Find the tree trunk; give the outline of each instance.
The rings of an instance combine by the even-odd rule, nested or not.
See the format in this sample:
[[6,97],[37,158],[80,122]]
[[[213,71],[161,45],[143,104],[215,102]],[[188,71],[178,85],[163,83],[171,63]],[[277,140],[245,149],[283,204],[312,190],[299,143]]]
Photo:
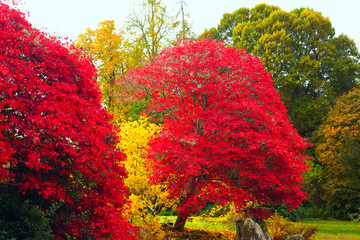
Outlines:
[[187,219],[187,216],[185,216],[181,213],[179,213],[177,217],[176,221],[174,225],[174,230],[179,231],[183,231],[184,229],[185,224]]

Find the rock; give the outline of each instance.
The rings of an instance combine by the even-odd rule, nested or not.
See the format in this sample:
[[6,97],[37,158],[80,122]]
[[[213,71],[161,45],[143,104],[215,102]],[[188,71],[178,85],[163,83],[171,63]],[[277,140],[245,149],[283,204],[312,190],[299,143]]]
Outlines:
[[260,226],[252,220],[250,219],[246,219],[242,229],[242,240],[268,240],[267,236],[264,233]]
[[261,228],[264,234],[266,240],[271,240],[271,239],[270,235],[266,226],[262,227]]
[[293,235],[287,238],[286,240],[304,240],[304,237],[300,234],[296,234],[294,235]]

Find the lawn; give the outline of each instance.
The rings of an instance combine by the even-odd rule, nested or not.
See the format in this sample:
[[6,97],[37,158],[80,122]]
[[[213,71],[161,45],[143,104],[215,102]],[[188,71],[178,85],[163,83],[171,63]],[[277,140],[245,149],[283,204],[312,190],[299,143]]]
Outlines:
[[[226,224],[217,221],[217,218],[207,218],[193,217],[189,219],[188,219],[185,225],[185,228],[191,229],[208,230],[217,230],[221,231],[225,230],[230,231],[235,231],[235,225],[233,226]],[[174,223],[177,217],[173,216],[160,216],[160,221],[163,222],[170,222]]]
[[[360,223],[358,223],[347,221],[330,220],[314,219],[309,219],[307,220],[302,220],[302,224],[311,227],[318,227],[319,230],[316,235],[311,238],[313,240],[360,240]],[[206,218],[194,217],[186,222],[185,228],[190,229],[202,230],[207,231],[220,231],[218,232],[230,231],[235,232],[235,225],[224,224],[220,222],[215,218]],[[161,216],[160,218],[162,222],[175,222],[176,218],[175,216]]]
[[348,221],[328,220],[312,219],[307,220],[303,220],[302,223],[308,226],[318,226],[319,230],[315,237],[311,238],[314,240],[324,240],[322,239],[331,240],[360,240],[360,223],[352,222]]

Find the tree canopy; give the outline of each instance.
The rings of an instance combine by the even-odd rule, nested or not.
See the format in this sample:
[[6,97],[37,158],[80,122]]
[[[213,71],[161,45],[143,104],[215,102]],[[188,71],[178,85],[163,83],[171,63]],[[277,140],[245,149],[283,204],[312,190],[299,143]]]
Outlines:
[[125,36],[124,32],[116,28],[114,20],[107,20],[98,24],[98,28],[94,30],[89,29],[84,33],[80,34],[76,42],[76,46],[84,52],[98,69],[97,76],[97,82],[100,87],[102,95],[102,101],[110,113],[114,115],[114,123],[118,123],[124,121],[126,113],[131,104],[126,98],[119,93],[124,86],[119,85],[119,81],[129,68],[135,67],[142,62],[142,53],[139,52],[140,50],[133,46]]
[[159,213],[167,208],[176,208],[176,199],[168,199],[168,192],[165,185],[157,184],[151,184],[150,177],[151,173],[157,166],[152,164],[151,160],[147,158],[149,147],[149,143],[159,131],[162,128],[154,123],[151,123],[149,118],[143,115],[137,120],[127,121],[122,123],[118,134],[120,138],[118,146],[126,155],[126,160],[124,163],[129,175],[125,182],[125,183],[129,188],[131,204],[131,221],[140,225],[144,234],[151,236],[155,236],[156,239],[164,239],[165,237],[161,222],[156,218]]
[[[255,57],[213,41],[185,41],[172,48],[167,48],[156,57],[153,62],[130,72],[127,77],[138,83],[143,93],[150,97],[148,110],[149,114],[161,112],[165,121],[161,132],[151,143],[151,154],[156,166],[153,173],[154,181],[167,185],[171,197],[181,197],[175,228],[182,228],[189,214],[196,212],[198,208],[205,206],[206,201],[225,203],[233,200],[238,208],[249,202],[256,202],[260,204],[279,204],[283,202],[292,207],[298,206],[304,197],[299,184],[302,180],[302,173],[306,170],[304,150],[308,145],[298,134],[287,117],[285,108],[273,86],[271,77]],[[254,214],[265,215],[262,209],[253,209]]]
[[323,166],[321,174],[324,184],[325,193],[323,197],[327,204],[329,211],[335,211],[340,209],[344,212],[351,211],[355,212],[356,208],[359,208],[360,198],[360,145],[359,141],[360,133],[360,90],[354,89],[337,100],[337,102],[331,110],[326,120],[321,126],[318,132],[319,138],[316,145],[316,152],[318,160]]
[[209,37],[224,40],[235,47],[244,49],[249,53],[257,55],[267,69],[273,76],[275,86],[278,90],[292,120],[297,129],[302,136],[309,137],[325,118],[326,114],[336,98],[356,86],[358,82],[360,70],[359,61],[360,57],[354,41],[343,35],[335,36],[335,31],[329,19],[324,17],[319,13],[306,8],[302,8],[287,12],[282,10],[278,7],[264,4],[260,4],[251,9],[241,8],[231,14],[225,14],[218,27],[205,32],[201,37]]
[[[72,46],[64,47],[58,39],[48,36],[32,27],[20,12],[10,8],[5,3],[0,3],[0,163],[0,198],[8,197],[5,192],[17,195],[14,199],[20,199],[24,202],[34,204],[44,213],[53,209],[56,213],[48,220],[51,227],[54,239],[133,239],[133,229],[123,215],[125,209],[127,190],[124,184],[125,170],[121,164],[122,154],[116,150],[116,136],[109,122],[110,116],[101,105],[101,95],[95,81],[95,68]],[[14,220],[2,204],[0,218],[5,225],[1,224],[0,228],[10,226]],[[34,238],[34,228],[22,233],[22,237],[27,236]],[[5,239],[11,239],[15,236],[6,236]]]

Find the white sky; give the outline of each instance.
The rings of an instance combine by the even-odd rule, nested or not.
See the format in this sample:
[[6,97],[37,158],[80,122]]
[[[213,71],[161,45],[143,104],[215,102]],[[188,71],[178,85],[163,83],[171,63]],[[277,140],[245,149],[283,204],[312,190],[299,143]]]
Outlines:
[[[126,18],[142,0],[20,0],[24,3],[20,7],[23,11],[27,11],[31,14],[28,19],[35,27],[45,29],[51,33],[62,36],[67,36],[75,41],[77,36],[88,28],[95,29],[98,23],[105,20],[115,20],[117,27],[123,27]],[[329,17],[337,34],[344,33],[356,42],[359,49],[360,44],[360,30],[359,26],[360,20],[360,0],[343,0],[339,1],[333,0],[185,0],[190,17],[189,23],[192,23],[193,29],[196,34],[201,34],[206,27],[208,29],[217,25],[225,12],[232,12],[242,7],[247,7],[251,8],[260,3],[265,3],[278,6],[283,10],[288,11],[301,7],[309,7],[316,11],[321,12],[323,16]],[[169,10],[173,10],[178,0],[163,0],[167,5]]]

